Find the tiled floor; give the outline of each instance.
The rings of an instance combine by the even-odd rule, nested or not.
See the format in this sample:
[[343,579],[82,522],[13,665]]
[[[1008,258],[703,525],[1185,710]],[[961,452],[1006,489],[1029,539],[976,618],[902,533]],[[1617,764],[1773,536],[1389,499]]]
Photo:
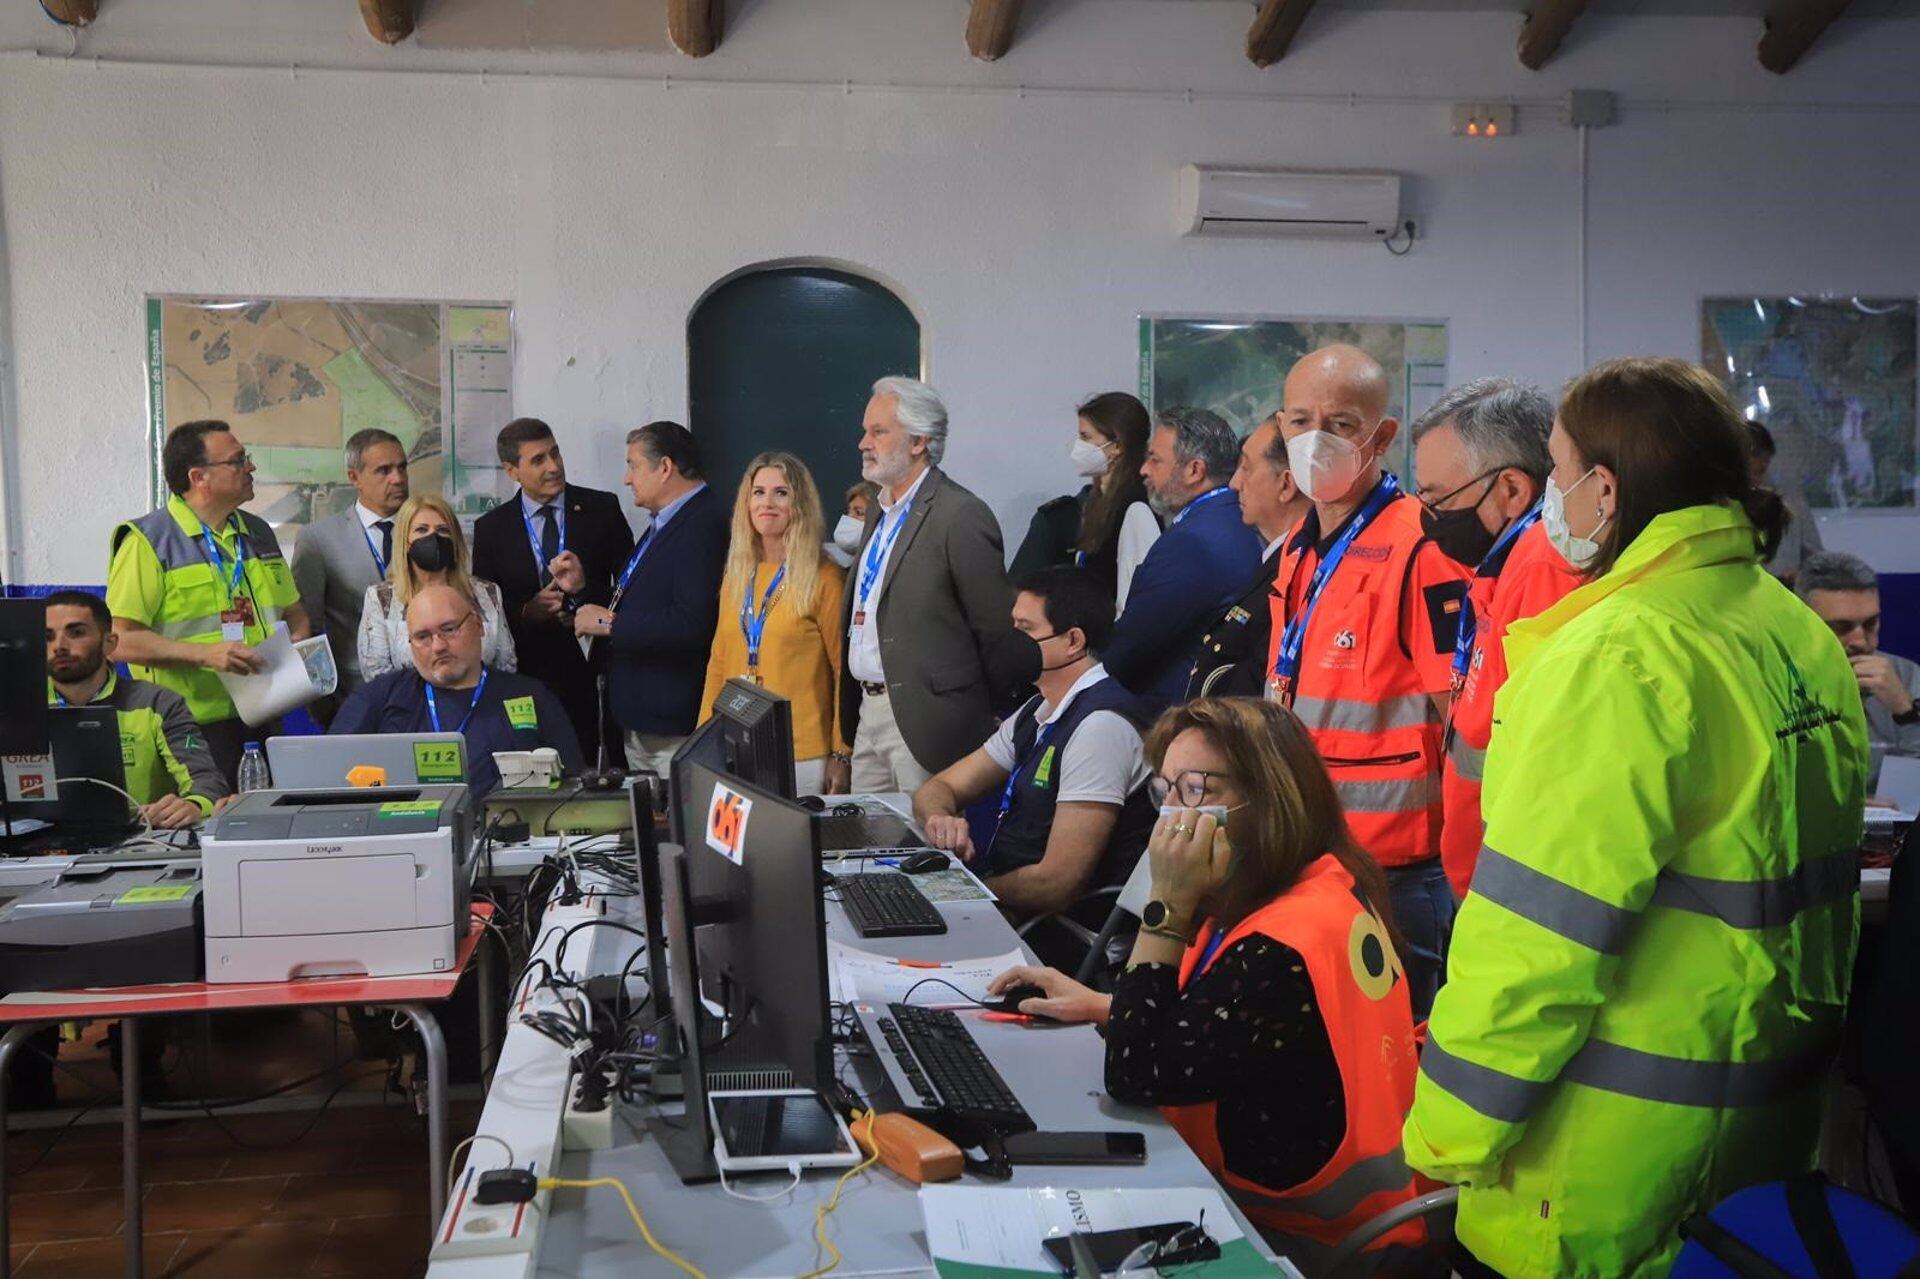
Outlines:
[[[343,1091],[308,1134],[284,1146],[312,1121],[313,1110],[222,1116],[218,1126],[203,1115],[149,1120],[142,1130],[146,1274],[152,1279],[274,1279],[324,1275],[346,1279],[399,1279],[423,1274],[429,1238],[425,1122],[395,1094],[382,1101],[377,1072]],[[5,1147],[11,1178],[12,1265],[20,1279],[87,1279],[122,1274],[120,1128],[117,1121],[10,1133]],[[223,1095],[247,1095],[311,1073],[329,1062],[332,1028],[312,1017],[263,1027],[216,1047],[210,1072]],[[61,1075],[62,1100],[112,1082],[96,1043],[69,1046],[60,1056],[85,1076]],[[455,1140],[471,1131],[479,1105],[456,1102],[450,1124]],[[316,1102],[340,1080],[336,1077],[309,1087]],[[381,1064],[366,1061],[348,1069],[378,1072]]]

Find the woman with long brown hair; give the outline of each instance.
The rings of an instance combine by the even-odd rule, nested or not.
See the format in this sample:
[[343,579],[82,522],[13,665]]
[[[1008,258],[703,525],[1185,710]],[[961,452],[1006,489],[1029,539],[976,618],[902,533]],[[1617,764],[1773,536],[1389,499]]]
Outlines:
[[1048,501],[1039,508],[1012,563],[1011,576],[1019,578],[1051,565],[1072,564],[1088,569],[1114,595],[1116,616],[1123,609],[1133,574],[1162,530],[1148,503],[1141,472],[1152,431],[1152,420],[1143,404],[1129,393],[1114,391],[1093,396],[1077,409],[1077,435],[1069,455],[1077,473],[1088,481],[1079,492]]
[[718,619],[700,705],[709,715],[723,683],[740,676],[762,684],[791,702],[797,793],[845,792],[850,751],[838,726],[838,687],[842,657],[844,573],[823,552],[823,513],[817,487],[807,467],[795,455],[766,451],[749,461],[736,495]]
[[[1301,722],[1276,703],[1247,699],[1200,699],[1164,713],[1147,743],[1162,814],[1147,846],[1153,887],[1134,948],[1110,995],[1098,993],[1052,969],[1018,966],[993,980],[993,994],[1024,993],[1019,1012],[1106,1026],[1106,1091],[1118,1101],[1158,1105],[1248,1214],[1308,1269],[1362,1221],[1412,1197],[1415,1188],[1399,1154],[1400,1126],[1413,1095],[1415,1052],[1408,989],[1383,916],[1388,890],[1381,870],[1351,837],[1332,782]],[[1381,1248],[1418,1244],[1425,1237],[1417,1225],[1391,1234]]]

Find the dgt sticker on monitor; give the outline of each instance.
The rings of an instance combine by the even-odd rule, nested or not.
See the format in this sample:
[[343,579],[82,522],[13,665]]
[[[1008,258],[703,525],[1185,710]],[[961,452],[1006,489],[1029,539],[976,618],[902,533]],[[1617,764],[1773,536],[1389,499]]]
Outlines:
[[753,800],[716,782],[709,807],[705,840],[709,848],[724,856],[737,865],[743,865],[743,849]]

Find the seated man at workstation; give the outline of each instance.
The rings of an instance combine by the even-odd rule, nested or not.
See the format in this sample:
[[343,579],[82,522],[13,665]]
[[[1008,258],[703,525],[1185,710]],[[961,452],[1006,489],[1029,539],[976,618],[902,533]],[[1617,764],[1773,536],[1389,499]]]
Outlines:
[[1801,562],[1794,586],[1799,596],[1835,632],[1853,667],[1866,710],[1870,751],[1869,794],[1875,794],[1883,761],[1888,755],[1920,758],[1920,664],[1879,649],[1882,606],[1877,573],[1856,555],[1816,550]]
[[545,685],[530,676],[487,668],[481,661],[483,629],[470,601],[452,588],[436,584],[415,594],[406,613],[412,667],[393,671],[363,686],[346,701],[330,726],[329,734],[461,732],[467,743],[467,783],[477,801],[496,788],[502,779],[492,757],[495,751],[525,751],[548,745],[558,751],[564,771],[577,774],[584,766],[574,728],[558,698]]
[[[913,796],[914,815],[933,845],[955,853],[975,868],[1006,909],[1023,918],[1068,911],[1095,889],[1123,884],[1145,846],[1157,813],[1149,798],[1138,699],[1108,675],[1097,657],[1114,627],[1111,599],[1090,573],[1072,567],[1050,567],[1019,582],[1011,620],[1040,650],[1039,690],[979,748],[931,778]],[[975,847],[964,810],[994,794],[1001,796],[998,827],[985,848]],[[1110,903],[1103,903],[1090,922],[1098,927]]]
[[117,641],[105,600],[81,591],[58,591],[45,597],[47,661],[49,706],[103,706],[116,710],[128,791],[154,828],[177,829],[196,825],[232,792],[215,764],[203,732],[180,695],[150,682],[117,675],[112,663]]

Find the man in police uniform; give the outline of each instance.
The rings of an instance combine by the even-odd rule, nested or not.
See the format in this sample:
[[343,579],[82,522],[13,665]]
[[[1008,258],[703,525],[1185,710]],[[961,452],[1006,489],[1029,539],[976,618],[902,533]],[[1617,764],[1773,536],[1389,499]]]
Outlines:
[[450,586],[428,586],[414,596],[406,613],[413,666],[388,673],[363,686],[345,702],[328,730],[333,734],[368,733],[417,734],[454,731],[466,737],[468,785],[476,798],[484,797],[501,783],[492,752],[555,748],[567,773],[578,773],[584,765],[573,727],[558,697],[536,678],[486,667],[481,660],[483,629],[471,601]]
[[110,613],[100,597],[77,591],[60,591],[45,597],[49,705],[110,707],[116,709],[128,790],[155,828],[174,829],[195,825],[232,791],[218,771],[199,726],[178,694],[147,681],[119,678],[111,664],[117,647]]
[[245,742],[271,736],[275,725],[245,726],[218,675],[256,673],[264,665],[256,649],[283,620],[295,642],[310,636],[309,620],[290,569],[269,524],[240,507],[254,497],[253,462],[226,422],[204,420],[185,423],[172,430],[163,448],[162,469],[171,496],[163,507],[115,529],[106,598],[118,637],[118,655],[137,675],[178,693],[202,727],[217,767],[230,782],[235,776]]
[[1308,353],[1286,378],[1279,420],[1294,478],[1314,505],[1281,553],[1269,665],[1269,695],[1291,707],[1309,730],[1330,770],[1355,838],[1387,871],[1415,1017],[1424,1017],[1439,986],[1456,903],[1440,864],[1442,743],[1459,615],[1467,590],[1466,572],[1423,535],[1419,506],[1383,468],[1400,425],[1389,413],[1388,382],[1379,364],[1357,348],[1338,344]]

